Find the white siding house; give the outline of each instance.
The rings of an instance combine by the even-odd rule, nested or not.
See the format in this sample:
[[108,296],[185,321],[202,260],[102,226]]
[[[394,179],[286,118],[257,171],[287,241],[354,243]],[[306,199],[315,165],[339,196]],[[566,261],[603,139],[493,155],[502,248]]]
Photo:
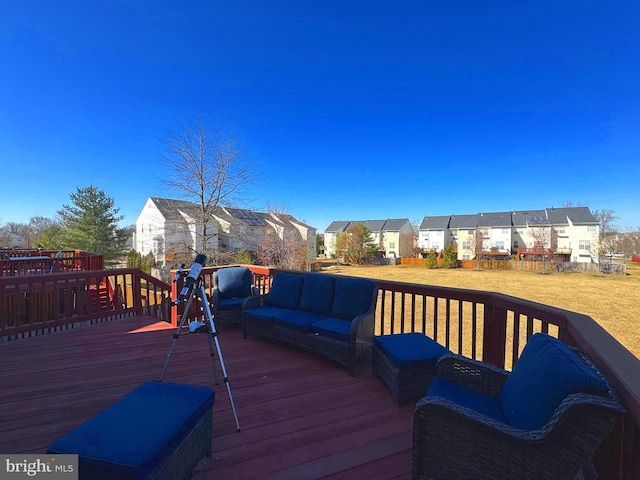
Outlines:
[[326,228],[324,233],[325,253],[328,258],[334,258],[336,253],[336,241],[337,235],[359,224],[363,224],[371,231],[371,235],[374,242],[378,247],[378,251],[386,258],[395,258],[412,256],[413,244],[413,228],[408,218],[402,219],[371,220],[355,221],[334,221]]
[[[134,235],[134,248],[144,256],[151,252],[158,263],[163,266],[170,262],[174,254],[192,254],[197,251],[202,251],[202,235],[200,218],[202,214],[198,206],[190,202],[149,196],[137,219]],[[273,214],[254,212],[249,210],[219,207],[211,214],[207,223],[207,245],[208,249],[232,252],[242,249],[252,252],[256,251],[260,245],[266,230],[275,230],[279,237],[286,231],[293,231],[308,244],[309,259],[315,258],[316,236],[316,229],[305,224],[288,215],[277,216]]]

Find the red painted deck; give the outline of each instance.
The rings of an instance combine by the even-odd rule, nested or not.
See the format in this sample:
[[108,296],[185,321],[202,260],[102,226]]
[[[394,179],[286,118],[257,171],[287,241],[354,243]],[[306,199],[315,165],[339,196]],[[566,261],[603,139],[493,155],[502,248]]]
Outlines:
[[[281,344],[255,338],[243,339],[239,329],[227,328],[220,332],[219,339],[241,428],[237,431],[219,364],[216,360],[219,384],[215,385],[206,335],[187,335],[179,339],[164,380],[216,388],[216,400],[214,405],[212,454],[209,460],[201,463],[193,475],[193,479],[409,479],[411,469],[411,435],[413,405],[398,409],[385,385],[371,375],[369,359],[362,360],[355,378],[350,377],[345,369],[319,357]],[[158,379],[171,344],[174,329],[148,318],[138,317],[0,344],[0,453],[41,453],[54,440],[92,416],[144,382]]]

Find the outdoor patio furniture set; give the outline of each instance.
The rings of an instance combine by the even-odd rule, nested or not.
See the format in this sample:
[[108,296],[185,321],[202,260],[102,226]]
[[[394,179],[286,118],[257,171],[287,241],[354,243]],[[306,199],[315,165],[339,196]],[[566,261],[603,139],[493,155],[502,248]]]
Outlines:
[[[276,273],[267,295],[256,295],[251,277],[242,266],[218,270],[213,297],[215,313],[233,321],[241,319],[243,336],[256,335],[292,343],[322,355],[346,367],[353,377],[358,358],[371,349],[373,374],[386,384],[398,406],[417,400],[413,416],[412,479],[573,479],[624,412],[609,382],[586,356],[545,333],[535,333],[528,341],[511,373],[456,354],[422,333],[406,333],[373,337],[378,289],[372,280],[312,273]],[[201,457],[210,453],[213,389],[152,382],[142,386],[50,446],[50,453],[79,453],[81,478],[183,478]]]

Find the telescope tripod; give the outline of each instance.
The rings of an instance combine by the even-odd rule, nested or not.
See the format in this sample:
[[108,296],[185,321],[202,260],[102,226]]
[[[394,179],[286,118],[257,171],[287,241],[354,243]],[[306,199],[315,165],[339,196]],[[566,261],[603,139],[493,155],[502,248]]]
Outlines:
[[[176,331],[173,336],[173,341],[169,351],[162,371],[159,380],[162,381],[178,339],[181,335],[185,335],[193,333],[207,333],[210,353],[214,374],[215,383],[218,384],[217,376],[215,366],[215,352],[213,348],[214,344],[216,349],[233,413],[235,420],[237,431],[240,431],[240,427],[226,369],[219,344],[218,335],[211,311],[207,293],[200,277],[193,285],[180,321]],[[189,332],[180,332],[186,323],[192,302],[197,294],[200,300],[204,317],[206,323],[196,321],[192,321],[189,325]],[[178,300],[172,303],[176,305],[180,303]]]

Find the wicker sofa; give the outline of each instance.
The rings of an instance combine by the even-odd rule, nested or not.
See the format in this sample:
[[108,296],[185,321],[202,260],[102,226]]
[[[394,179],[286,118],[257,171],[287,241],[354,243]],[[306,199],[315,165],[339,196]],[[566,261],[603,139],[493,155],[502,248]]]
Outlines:
[[242,323],[244,339],[249,335],[264,336],[294,344],[316,352],[346,366],[350,375],[354,377],[356,362],[363,354],[372,347],[374,336],[374,321],[378,290],[374,282],[368,279],[349,277],[340,277],[319,273],[300,274],[284,272],[279,272],[274,277],[269,291],[266,295],[250,297],[243,302]]
[[511,373],[470,359],[455,355],[441,357],[437,365],[437,372],[425,397],[417,403],[414,415],[412,460],[414,480],[478,479],[535,480],[540,479],[573,480],[597,447],[607,435],[618,418],[625,412],[611,386],[588,358],[549,335],[538,333],[530,338]]

